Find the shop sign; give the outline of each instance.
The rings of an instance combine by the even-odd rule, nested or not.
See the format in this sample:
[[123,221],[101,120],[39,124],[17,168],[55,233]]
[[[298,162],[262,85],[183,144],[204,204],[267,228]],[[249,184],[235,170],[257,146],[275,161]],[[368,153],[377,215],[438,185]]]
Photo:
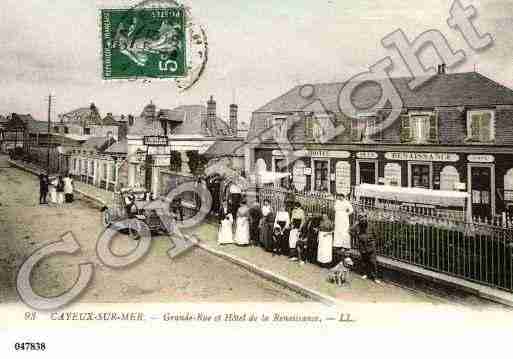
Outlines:
[[[292,152],[292,155],[298,157],[308,157],[331,158],[348,158],[352,155],[347,151],[339,151],[317,150],[298,150]],[[279,150],[273,150],[271,156],[286,157],[286,154]]]
[[144,136],[143,139],[143,145],[146,146],[168,146],[169,140],[167,136]]
[[154,166],[169,166],[170,164],[170,156],[154,156],[154,163],[153,161]]
[[336,163],[335,171],[336,183],[335,181],[336,192],[339,194],[344,194],[346,195],[350,193],[351,183],[351,167],[348,161],[340,161]]
[[378,154],[375,152],[358,152],[356,155],[357,158],[362,159],[374,159],[378,158]]
[[405,152],[385,152],[385,158],[389,160],[410,161],[420,161],[443,162],[456,162],[459,160],[459,156],[457,154],[447,153],[427,153]]
[[468,154],[467,159],[469,162],[488,163],[494,162],[494,156],[492,155],[469,155]]

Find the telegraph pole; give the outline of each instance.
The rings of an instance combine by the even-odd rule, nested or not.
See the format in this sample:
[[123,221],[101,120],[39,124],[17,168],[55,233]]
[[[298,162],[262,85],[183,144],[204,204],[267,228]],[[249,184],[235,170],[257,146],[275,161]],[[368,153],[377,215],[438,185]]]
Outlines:
[[51,128],[51,122],[50,124],[51,116],[52,97],[51,94],[48,97],[48,115],[47,144],[47,174],[49,177],[50,173],[50,140],[51,132],[50,134]]

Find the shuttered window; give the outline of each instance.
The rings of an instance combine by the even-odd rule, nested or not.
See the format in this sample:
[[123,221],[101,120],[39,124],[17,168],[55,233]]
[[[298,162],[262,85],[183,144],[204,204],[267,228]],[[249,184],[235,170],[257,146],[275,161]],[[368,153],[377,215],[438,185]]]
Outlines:
[[467,127],[468,135],[467,139],[471,141],[480,142],[489,142],[494,140],[494,115],[493,111],[470,111],[468,115],[468,122]]
[[424,143],[436,143],[439,141],[438,120],[438,113],[418,113],[416,114],[402,115],[400,119],[401,123],[400,138],[401,142]]

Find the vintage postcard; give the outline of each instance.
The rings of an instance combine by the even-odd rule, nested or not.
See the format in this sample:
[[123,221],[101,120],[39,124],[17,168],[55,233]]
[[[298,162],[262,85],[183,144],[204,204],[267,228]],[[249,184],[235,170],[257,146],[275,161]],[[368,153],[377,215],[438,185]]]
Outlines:
[[419,3],[396,0],[329,1],[151,0],[3,0],[0,18],[0,357],[14,358],[26,352],[52,357],[100,355],[138,357],[156,349],[168,355],[278,356],[389,355],[427,355],[426,347],[433,347],[449,356],[488,355],[507,343],[513,320],[513,5],[507,0],[429,0]]

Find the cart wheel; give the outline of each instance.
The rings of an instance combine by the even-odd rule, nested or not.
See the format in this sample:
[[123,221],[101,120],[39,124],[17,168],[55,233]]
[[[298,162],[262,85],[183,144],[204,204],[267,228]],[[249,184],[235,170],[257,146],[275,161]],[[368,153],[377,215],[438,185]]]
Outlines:
[[105,228],[109,227],[111,225],[112,221],[112,216],[110,210],[106,209],[108,210],[103,211],[102,216],[102,222]]

